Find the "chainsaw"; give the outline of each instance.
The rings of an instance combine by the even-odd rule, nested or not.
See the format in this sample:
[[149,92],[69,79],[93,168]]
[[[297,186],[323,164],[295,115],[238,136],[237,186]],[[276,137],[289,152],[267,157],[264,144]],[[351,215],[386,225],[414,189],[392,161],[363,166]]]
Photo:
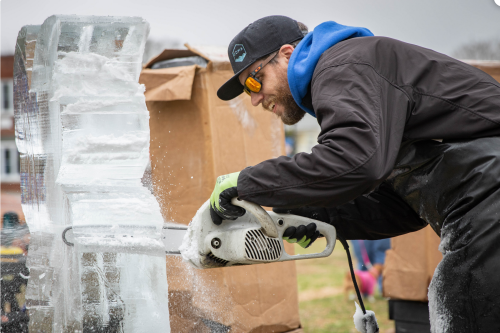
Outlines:
[[[332,253],[336,240],[336,231],[333,226],[323,222],[297,215],[268,212],[259,205],[233,197],[232,204],[244,208],[247,213],[235,220],[224,220],[219,226],[213,223],[210,214],[210,206],[209,201],[204,203],[188,226],[172,223],[165,223],[162,230],[161,238],[166,255],[180,255],[195,267],[204,269],[209,268],[226,267],[238,265],[266,263],[326,257]],[[322,252],[309,254],[291,255],[286,252],[283,241],[283,234],[288,227],[305,225],[315,223],[320,234],[326,238],[327,244]],[[88,236],[85,231],[78,230],[80,240],[88,239],[93,242],[90,247],[92,251],[97,250],[104,252],[123,252],[135,251],[139,249],[129,249],[130,245],[121,246],[119,240],[134,237],[134,228],[130,226],[119,226],[120,232],[110,230],[111,226],[85,225],[83,229],[87,230]],[[73,227],[68,227],[62,231],[62,240],[69,246],[74,246]],[[94,232],[96,228],[101,228],[104,235],[100,235],[100,243],[96,244]]]
[[[181,254],[185,260],[198,268],[212,268],[286,261],[326,257],[332,253],[336,240],[336,231],[333,226],[323,222],[300,216],[289,214],[279,214],[267,211],[256,204],[233,197],[232,204],[246,209],[245,215],[234,220],[224,220],[219,226],[213,223],[210,214],[210,206],[208,201],[202,206],[187,228],[174,225],[165,225],[162,237],[167,254]],[[318,253],[291,255],[286,252],[283,241],[283,234],[288,227],[306,225],[315,223],[320,234],[326,238],[327,244],[323,251]],[[182,240],[182,245],[178,243]]]
[[[259,205],[233,197],[231,203],[246,210],[246,214],[235,220],[225,220],[219,226],[213,223],[210,214],[210,205],[209,200],[200,208],[188,227],[164,225],[163,239],[167,254],[181,254],[184,260],[189,262],[196,267],[201,269],[267,263],[327,257],[333,252],[337,237],[346,251],[351,275],[358,299],[360,303],[360,308],[356,303],[355,326],[361,333],[378,333],[379,329],[374,311],[366,310],[356,281],[347,242],[341,235],[337,235],[336,230],[332,225],[316,220],[292,214],[281,214],[266,211]],[[318,231],[326,238],[327,245],[322,252],[316,253],[293,255],[288,254],[285,250],[283,240],[283,234],[288,227],[297,227],[311,223],[315,223]]]
[[[164,224],[162,231],[162,240],[166,255],[181,255],[183,259],[198,268],[203,269],[267,263],[327,257],[333,252],[337,237],[346,250],[352,278],[362,311],[356,311],[355,317],[356,327],[360,332],[373,333],[379,332],[378,325],[373,311],[366,311],[356,281],[347,242],[341,235],[337,235],[336,229],[332,225],[316,220],[292,214],[280,214],[265,210],[259,205],[233,197],[231,203],[246,210],[245,214],[235,220],[223,220],[219,226],[213,223],[210,214],[210,201],[204,203],[188,226],[171,223]],[[286,252],[283,240],[283,234],[288,227],[298,227],[315,222],[318,231],[325,237],[327,244],[323,251],[316,253],[292,255]],[[62,231],[62,240],[69,246],[75,245],[67,239],[67,233],[74,227],[68,227]]]

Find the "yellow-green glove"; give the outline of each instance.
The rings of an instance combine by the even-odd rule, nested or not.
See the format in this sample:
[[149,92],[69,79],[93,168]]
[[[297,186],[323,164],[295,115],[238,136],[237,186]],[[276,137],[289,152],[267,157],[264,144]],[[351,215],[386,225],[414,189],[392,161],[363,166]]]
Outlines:
[[[283,234],[283,239],[290,243],[296,243],[302,247],[305,248],[309,247],[316,239],[323,236],[317,230],[317,226],[314,222],[307,225],[301,225],[297,227],[288,227]],[[325,208],[311,207],[303,207],[291,209],[274,207],[273,211],[279,214],[290,214],[302,216],[323,222],[331,224],[327,210]]]
[[212,220],[216,225],[220,225],[223,220],[234,220],[239,217],[244,215],[246,211],[242,208],[231,204],[231,199],[238,196],[237,187],[238,176],[240,172],[237,172],[226,175],[220,176],[217,179],[215,187],[210,198],[210,212]]
[[283,239],[290,243],[296,243],[302,247],[305,248],[309,247],[320,235],[319,231],[316,231],[317,227],[315,223],[311,223],[307,225],[301,225],[296,228],[292,226],[286,229],[283,235]]

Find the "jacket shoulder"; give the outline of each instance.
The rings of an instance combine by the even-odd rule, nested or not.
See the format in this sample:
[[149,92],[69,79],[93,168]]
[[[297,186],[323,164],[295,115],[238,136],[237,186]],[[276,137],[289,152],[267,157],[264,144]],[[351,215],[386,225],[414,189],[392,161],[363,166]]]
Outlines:
[[322,68],[341,65],[348,63],[355,63],[376,64],[379,58],[390,56],[390,53],[397,49],[401,49],[411,45],[398,40],[386,37],[374,36],[371,37],[358,37],[345,40],[334,45],[324,52],[320,58],[316,67],[317,68]]

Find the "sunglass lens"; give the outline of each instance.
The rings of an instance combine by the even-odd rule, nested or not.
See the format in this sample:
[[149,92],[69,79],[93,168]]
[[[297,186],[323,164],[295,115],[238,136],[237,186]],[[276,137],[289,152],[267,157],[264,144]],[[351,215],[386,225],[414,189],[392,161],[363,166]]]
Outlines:
[[245,82],[245,85],[246,87],[249,91],[257,93],[260,92],[262,86],[261,83],[252,77],[248,77]]

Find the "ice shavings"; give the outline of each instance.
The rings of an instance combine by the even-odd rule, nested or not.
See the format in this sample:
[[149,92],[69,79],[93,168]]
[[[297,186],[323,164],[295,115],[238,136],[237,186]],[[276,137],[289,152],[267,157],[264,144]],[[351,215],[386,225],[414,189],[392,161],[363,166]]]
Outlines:
[[238,97],[234,99],[229,101],[228,102],[230,107],[233,113],[237,118],[240,123],[244,129],[248,130],[250,135],[252,135],[257,125],[255,121],[245,106],[243,98]]
[[203,224],[202,214],[208,209],[210,203],[208,199],[200,208],[195,215],[189,224],[188,229],[183,239],[182,245],[179,247],[183,260],[188,262],[197,267],[201,267],[200,260],[200,251],[198,241],[202,232]]
[[379,327],[374,312],[370,310],[366,310],[366,314],[363,314],[363,312],[359,305],[355,301],[356,311],[353,317],[355,327],[359,332],[364,333],[375,333],[379,332]]
[[277,128],[284,125],[283,124],[280,118],[276,117],[272,117],[270,126],[269,131],[270,134],[271,132],[272,144],[272,153],[273,153],[272,157],[276,158],[283,155],[284,153],[283,147],[282,144],[282,134],[280,131],[276,131],[276,127]]
[[438,265],[435,271],[428,290],[429,308],[429,313],[431,328],[432,333],[448,332],[449,330],[451,318],[446,308],[446,302],[442,299],[446,297],[445,293],[439,291],[444,287],[443,282],[441,278],[440,265]]
[[[183,308],[184,310],[183,314],[188,316],[192,313],[202,320],[209,319],[220,325],[212,329],[213,332],[227,332],[231,329],[222,325],[226,322],[233,322],[237,324],[230,330],[241,330],[238,320],[233,310],[235,305],[226,284],[221,284],[220,280],[214,276],[218,274],[213,270],[202,270],[197,268],[204,268],[201,264],[202,255],[206,255],[200,247],[200,242],[203,236],[203,221],[212,224],[209,215],[209,201],[206,201],[199,209],[191,221],[179,247],[177,247],[181,253],[181,258],[177,257],[168,259],[179,261],[179,264],[174,268],[176,271],[175,278],[182,278],[183,288],[186,288],[182,295],[183,300],[184,299],[193,297],[188,306]],[[177,225],[170,222],[166,224],[170,226]]]
[[453,233],[445,226],[441,232],[441,241],[439,247],[439,249],[443,255],[443,258],[437,266],[435,270],[430,284],[428,289],[429,313],[431,328],[431,332],[434,333],[449,332],[451,327],[452,316],[447,308],[448,301],[446,292],[447,288],[444,280],[442,271],[445,264],[449,258],[447,254],[450,250]]

